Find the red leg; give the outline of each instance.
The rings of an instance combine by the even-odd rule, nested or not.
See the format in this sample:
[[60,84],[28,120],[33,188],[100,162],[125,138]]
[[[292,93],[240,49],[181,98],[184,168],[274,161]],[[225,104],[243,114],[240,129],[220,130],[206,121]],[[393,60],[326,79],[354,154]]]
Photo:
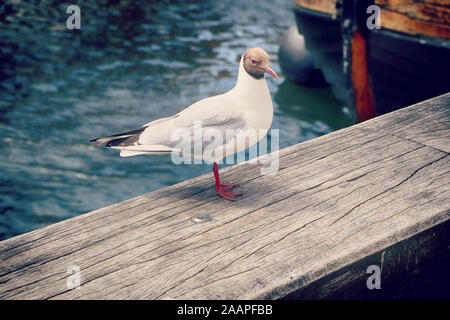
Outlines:
[[216,192],[222,197],[226,199],[231,201],[235,201],[237,196],[238,197],[242,195],[243,194],[231,192],[230,190],[235,187],[239,187],[238,186],[237,184],[221,184],[220,182],[218,170],[218,164],[214,161],[213,167],[214,177],[215,175]]

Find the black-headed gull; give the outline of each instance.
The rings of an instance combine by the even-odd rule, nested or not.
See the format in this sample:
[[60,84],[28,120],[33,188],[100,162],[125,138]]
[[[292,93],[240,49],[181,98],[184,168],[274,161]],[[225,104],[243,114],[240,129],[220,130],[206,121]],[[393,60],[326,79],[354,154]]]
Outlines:
[[[201,100],[191,105],[174,116],[151,121],[138,129],[105,137],[94,139],[90,141],[93,145],[113,148],[121,150],[120,155],[124,157],[142,154],[154,154],[175,153],[190,159],[202,160],[213,164],[213,171],[215,179],[216,191],[220,196],[228,200],[234,201],[241,194],[230,191],[238,185],[220,183],[217,163],[226,157],[242,151],[260,141],[267,133],[271,125],[273,117],[273,106],[269,90],[263,74],[267,73],[278,80],[276,72],[271,69],[269,63],[269,56],[262,48],[253,48],[246,51],[241,58],[236,85],[229,92]],[[182,137],[188,135],[188,143],[181,144],[175,137]],[[242,135],[246,138],[242,144]]]

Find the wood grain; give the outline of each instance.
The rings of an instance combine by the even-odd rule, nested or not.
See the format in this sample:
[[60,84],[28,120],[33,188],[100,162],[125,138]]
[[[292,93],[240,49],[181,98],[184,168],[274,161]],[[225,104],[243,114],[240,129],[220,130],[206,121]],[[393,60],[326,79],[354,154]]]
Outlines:
[[337,2],[336,0],[296,0],[295,3],[299,6],[308,9],[318,11],[325,13],[327,13],[334,17],[337,15],[337,10],[336,6]]
[[434,37],[439,38],[446,40],[450,39],[450,26],[446,23],[438,23],[417,19],[411,18],[408,14],[390,10],[385,9],[381,9],[380,13],[381,19],[381,26],[382,28],[405,33],[413,35],[422,35]]
[[[220,170],[224,180],[239,184],[244,196],[236,202],[229,202],[217,196],[214,191],[212,174],[205,175],[0,242],[0,299],[271,299],[283,297],[392,245],[449,221],[450,176],[449,167],[450,93],[424,102],[279,151],[280,168],[276,175],[260,175],[260,164],[244,163]],[[81,288],[67,289],[68,267],[76,265],[81,269]],[[208,217],[202,223],[196,216]]]
[[434,3],[428,1],[408,0],[376,0],[374,3],[384,9],[398,12],[404,14],[413,19],[418,19],[439,24],[450,24],[450,4],[448,1],[444,4]]

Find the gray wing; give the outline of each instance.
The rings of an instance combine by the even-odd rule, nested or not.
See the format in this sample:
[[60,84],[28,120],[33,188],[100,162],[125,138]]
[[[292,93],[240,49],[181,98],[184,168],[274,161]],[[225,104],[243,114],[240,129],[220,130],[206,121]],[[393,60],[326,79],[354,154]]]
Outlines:
[[213,130],[220,133],[225,137],[227,129],[231,129],[235,131],[246,128],[246,122],[243,111],[235,101],[225,95],[220,95],[199,101],[170,118],[165,121],[158,121],[147,123],[148,127],[141,133],[139,138],[138,143],[142,145],[164,145],[173,148],[178,144],[178,141],[173,139],[173,135],[184,132],[190,134],[192,138],[192,143],[195,143],[194,129],[201,127],[203,133]]

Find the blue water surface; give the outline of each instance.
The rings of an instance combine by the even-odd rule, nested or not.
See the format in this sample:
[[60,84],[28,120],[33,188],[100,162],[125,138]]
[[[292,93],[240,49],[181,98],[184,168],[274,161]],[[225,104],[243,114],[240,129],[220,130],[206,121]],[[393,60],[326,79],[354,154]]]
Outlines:
[[267,79],[274,103],[275,115],[272,127],[280,129],[280,149],[350,125],[351,120],[343,103],[335,99],[329,88],[308,88],[295,85],[285,80],[277,61],[278,44],[283,33],[294,23],[291,0],[266,0],[244,1],[221,0],[177,2],[169,1],[80,1],[81,15],[81,30],[66,30],[66,4],[56,1],[9,1],[0,8],[0,140],[0,240],[38,228],[209,172],[212,167],[204,165],[174,165],[168,156],[143,156],[120,158],[117,151],[93,147],[88,143],[89,139],[136,128],[154,119],[172,115],[196,101],[231,89],[236,81],[239,57],[247,48],[260,46],[270,54],[273,68],[279,73],[281,80]]

